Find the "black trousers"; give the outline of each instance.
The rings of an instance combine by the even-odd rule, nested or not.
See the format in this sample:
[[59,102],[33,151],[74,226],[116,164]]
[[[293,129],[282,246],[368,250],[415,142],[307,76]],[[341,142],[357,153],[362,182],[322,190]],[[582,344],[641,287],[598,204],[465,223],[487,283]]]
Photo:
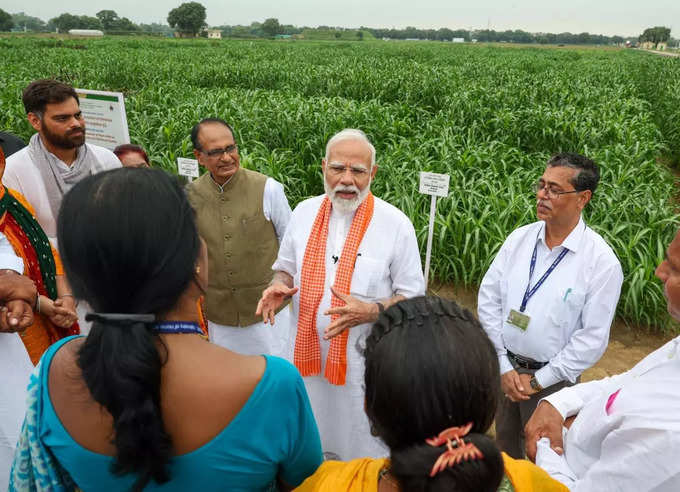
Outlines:
[[[567,381],[562,381],[531,395],[530,400],[525,400],[518,402],[513,402],[502,393],[495,420],[496,430],[496,440],[501,450],[516,459],[523,459],[525,455],[524,427],[536,408],[540,400],[560,390],[574,384]],[[520,374],[533,374],[537,371],[516,367],[514,369]]]

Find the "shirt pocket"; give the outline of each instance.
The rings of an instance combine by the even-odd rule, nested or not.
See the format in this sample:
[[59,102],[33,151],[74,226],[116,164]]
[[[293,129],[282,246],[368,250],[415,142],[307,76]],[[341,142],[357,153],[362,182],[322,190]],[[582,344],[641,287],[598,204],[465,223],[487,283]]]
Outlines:
[[360,299],[371,300],[376,299],[379,294],[380,287],[384,282],[387,272],[386,264],[384,261],[363,256],[358,256],[356,261],[350,289],[350,294]]
[[565,328],[569,327],[579,317],[585,302],[585,294],[578,289],[568,288],[562,291],[559,297],[554,300],[550,308],[549,316],[552,322],[556,325]]

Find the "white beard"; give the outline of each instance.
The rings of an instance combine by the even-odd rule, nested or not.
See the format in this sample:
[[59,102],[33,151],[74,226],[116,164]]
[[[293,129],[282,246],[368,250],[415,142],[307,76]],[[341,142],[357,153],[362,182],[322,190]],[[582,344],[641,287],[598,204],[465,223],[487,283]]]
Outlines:
[[[370,180],[364,190],[359,190],[359,188],[353,185],[349,186],[338,185],[333,189],[331,189],[324,176],[324,189],[332,204],[333,209],[342,214],[354,213],[365,199],[370,191]],[[356,196],[352,199],[348,200],[337,196],[337,192],[355,192]]]

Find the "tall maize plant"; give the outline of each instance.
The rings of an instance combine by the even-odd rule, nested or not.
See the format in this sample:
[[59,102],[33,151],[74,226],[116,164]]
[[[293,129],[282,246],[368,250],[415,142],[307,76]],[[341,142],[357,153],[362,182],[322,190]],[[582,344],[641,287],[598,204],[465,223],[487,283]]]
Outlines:
[[191,155],[190,127],[203,116],[222,116],[235,126],[244,165],[268,174],[284,184],[291,205],[323,191],[320,164],[327,138],[344,127],[358,127],[367,132],[377,147],[379,171],[372,186],[375,193],[406,212],[414,223],[423,253],[426,236],[429,198],[416,193],[419,170],[451,174],[450,196],[438,202],[432,269],[440,280],[467,286],[477,286],[506,236],[516,227],[535,220],[535,203],[531,188],[552,153],[569,150],[589,155],[602,167],[602,182],[586,212],[587,223],[604,236],[622,262],[625,280],[618,311],[627,321],[669,330],[662,287],[652,274],[679,226],[674,176],[663,163],[680,154],[680,60],[655,57],[623,50],[512,48],[425,43],[296,43],[142,39],[66,40],[46,38],[0,38],[0,127],[28,138],[31,133],[20,103],[21,90],[34,78],[56,77],[77,87],[125,92],[131,140],[145,147],[155,164],[174,172],[176,158]]

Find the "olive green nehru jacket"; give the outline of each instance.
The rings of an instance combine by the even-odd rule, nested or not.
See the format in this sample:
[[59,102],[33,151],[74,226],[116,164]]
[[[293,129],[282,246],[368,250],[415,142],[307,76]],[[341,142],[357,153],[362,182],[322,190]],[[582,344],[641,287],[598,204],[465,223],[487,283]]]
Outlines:
[[271,268],[277,257],[279,244],[273,224],[263,214],[263,196],[267,177],[260,173],[240,168],[224,186],[223,190],[212,180],[210,173],[206,173],[188,186],[189,199],[196,213],[198,232],[207,243],[209,262],[209,284],[206,297],[207,316],[210,321],[227,326],[247,326],[262,320],[254,314],[263,290],[267,287],[273,276]]

